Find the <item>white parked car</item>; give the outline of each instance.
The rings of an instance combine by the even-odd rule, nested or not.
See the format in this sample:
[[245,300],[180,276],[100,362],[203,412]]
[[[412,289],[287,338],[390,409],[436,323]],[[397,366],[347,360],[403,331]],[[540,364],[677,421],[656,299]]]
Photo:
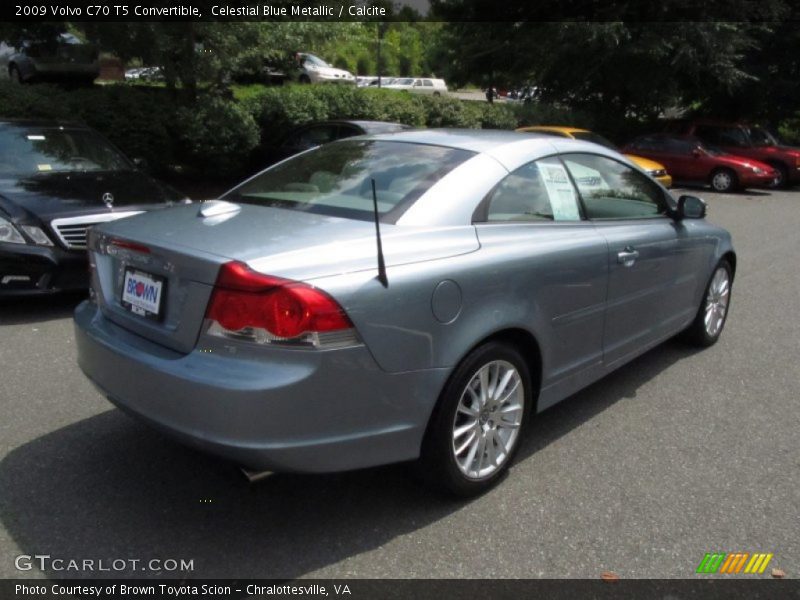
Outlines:
[[[398,78],[391,77],[387,77],[383,76],[380,81],[380,87],[384,88],[396,82]],[[377,77],[367,85],[370,87],[379,87],[378,84],[379,83]]]
[[404,90],[416,93],[438,96],[447,94],[447,87],[443,79],[423,78],[399,78],[389,85],[383,86],[389,89]]
[[306,53],[299,53],[296,55],[299,66],[299,71],[298,80],[302,83],[332,83],[355,84],[357,79],[353,74],[345,70],[336,68],[330,65],[320,58],[312,54]]

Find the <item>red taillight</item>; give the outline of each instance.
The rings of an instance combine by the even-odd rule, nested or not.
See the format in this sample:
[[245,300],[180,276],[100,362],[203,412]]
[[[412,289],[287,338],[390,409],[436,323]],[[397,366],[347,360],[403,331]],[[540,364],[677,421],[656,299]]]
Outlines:
[[109,245],[129,250],[146,254],[150,254],[150,248],[142,244],[130,241],[118,239],[112,239],[109,243]]
[[228,332],[237,332],[245,329],[264,330],[276,338],[293,339],[309,333],[323,333],[349,329],[354,326],[336,301],[322,291],[307,284],[260,274],[237,262],[231,262],[223,265],[220,269],[208,308],[206,318],[216,322]]

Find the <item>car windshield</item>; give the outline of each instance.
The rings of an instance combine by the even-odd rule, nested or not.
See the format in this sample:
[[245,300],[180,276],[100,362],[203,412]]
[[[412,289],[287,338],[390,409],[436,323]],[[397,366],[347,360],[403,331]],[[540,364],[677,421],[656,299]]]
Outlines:
[[392,222],[443,176],[472,156],[473,152],[445,147],[391,141],[347,140],[328,144],[290,159],[265,171],[230,191],[224,198],[231,201],[277,207],[369,221],[374,218],[372,183],[374,179],[379,213],[384,220]]
[[617,150],[617,147],[611,141],[600,135],[593,132],[585,131],[574,131],[572,134],[575,139],[595,143],[610,149]]
[[321,67],[330,67],[330,65],[320,58],[316,56],[311,54],[304,55],[304,63],[305,63]]
[[72,172],[129,170],[133,168],[127,159],[105,141],[102,137],[90,130],[73,128],[40,128],[6,127],[0,129],[0,176],[9,175],[20,176],[53,172]]

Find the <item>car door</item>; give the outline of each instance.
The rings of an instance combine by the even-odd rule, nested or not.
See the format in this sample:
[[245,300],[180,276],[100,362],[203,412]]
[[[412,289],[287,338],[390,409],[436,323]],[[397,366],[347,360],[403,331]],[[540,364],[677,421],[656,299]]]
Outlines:
[[502,256],[502,260],[493,260],[491,269],[482,275],[486,295],[502,289],[511,312],[519,313],[520,324],[536,333],[542,352],[542,376],[539,408],[543,409],[579,389],[598,377],[602,370],[602,342],[607,279],[607,243],[592,224],[582,218],[576,191],[558,157],[548,157],[526,164],[511,173],[497,185],[484,201],[473,219],[483,251],[487,256]]
[[579,190],[586,215],[607,242],[608,256],[608,286],[603,339],[604,364],[611,369],[675,332],[681,327],[691,306],[696,283],[694,279],[686,281],[684,275],[691,267],[689,235],[679,231],[682,226],[668,215],[668,203],[663,191],[657,184],[635,169],[610,157],[578,153],[564,155],[563,159]]

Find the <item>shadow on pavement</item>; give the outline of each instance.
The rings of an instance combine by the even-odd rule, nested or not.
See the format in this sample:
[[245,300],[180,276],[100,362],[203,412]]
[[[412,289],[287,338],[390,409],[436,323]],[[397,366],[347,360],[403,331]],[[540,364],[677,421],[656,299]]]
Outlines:
[[[469,501],[456,501],[436,495],[409,478],[403,465],[332,475],[279,474],[251,486],[233,465],[189,450],[113,410],[54,431],[12,451],[0,464],[0,519],[24,554],[46,554],[67,559],[166,558],[194,560],[194,572],[164,574],[181,577],[291,578],[300,576],[381,546],[395,538],[422,528],[466,507]],[[517,461],[523,461],[623,398],[635,396],[640,385],[694,351],[677,342],[668,342],[584,391],[536,417]],[[91,577],[97,573],[47,572],[54,577]],[[155,576],[151,573],[125,571],[102,574],[108,576]]]
[[70,292],[66,293],[42,296],[6,298],[0,299],[0,325],[12,325],[29,324],[71,317],[76,306],[87,297],[87,292]]

